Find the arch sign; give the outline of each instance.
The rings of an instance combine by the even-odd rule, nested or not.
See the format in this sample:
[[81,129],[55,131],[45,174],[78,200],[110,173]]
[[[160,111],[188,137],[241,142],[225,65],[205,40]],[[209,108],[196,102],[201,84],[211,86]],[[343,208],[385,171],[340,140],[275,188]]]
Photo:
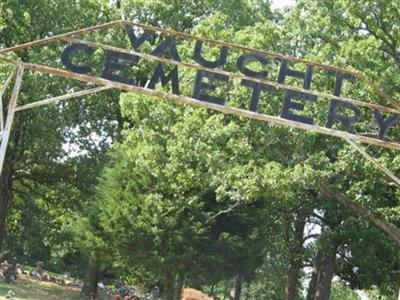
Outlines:
[[[3,119],[3,103],[0,102],[0,127],[1,131],[0,172],[2,168],[14,115],[16,112],[113,88],[158,97],[176,102],[209,108],[223,113],[237,115],[342,138],[350,143],[375,164],[400,186],[398,178],[362,149],[360,143],[400,150],[400,142],[394,139],[400,117],[400,103],[385,93],[359,71],[336,67],[267,51],[155,27],[125,20],[121,20],[63,34],[0,50],[0,60],[2,64],[15,65],[14,69],[0,90],[0,101],[9,85],[14,80],[6,118]],[[17,103],[24,72],[38,72],[97,85],[96,87],[21,105]],[[45,49],[50,46],[59,49],[59,59],[52,65],[15,60],[14,52],[33,47]],[[107,45],[98,41],[114,33],[118,39],[114,39],[125,46]],[[247,103],[232,103],[230,93],[239,93],[247,96]],[[148,75],[137,76],[142,66],[151,70]],[[185,74],[185,92],[180,87],[180,74]],[[277,101],[268,101],[268,97],[279,97],[281,106],[276,107]],[[360,94],[372,98],[370,102],[358,100]],[[187,90],[187,78],[192,78],[191,89]],[[342,97],[342,93],[350,94],[354,91],[355,97]],[[390,106],[379,104],[380,99]],[[88,36],[84,41],[81,36]]]

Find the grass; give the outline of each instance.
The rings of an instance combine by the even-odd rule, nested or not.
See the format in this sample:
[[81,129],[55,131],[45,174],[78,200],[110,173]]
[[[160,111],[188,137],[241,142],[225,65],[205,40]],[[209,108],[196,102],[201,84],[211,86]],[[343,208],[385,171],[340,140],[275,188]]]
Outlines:
[[0,281],[0,300],[6,299],[5,296],[10,289],[16,294],[14,299],[19,300],[56,300],[60,299],[67,300],[76,300],[81,299],[79,295],[79,289],[60,285],[54,283],[48,282],[41,282],[28,278],[24,277],[18,279],[16,283],[12,284],[6,284]]

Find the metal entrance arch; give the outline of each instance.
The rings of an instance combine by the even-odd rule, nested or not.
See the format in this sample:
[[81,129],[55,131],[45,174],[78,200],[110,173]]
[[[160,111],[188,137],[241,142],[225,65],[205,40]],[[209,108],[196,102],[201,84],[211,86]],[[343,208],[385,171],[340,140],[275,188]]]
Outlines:
[[[160,91],[148,86],[141,86],[75,72],[33,63],[16,60],[6,54],[25,49],[50,43],[61,41],[83,45],[125,55],[133,55],[142,59],[154,61],[158,63],[187,68],[200,72],[233,78],[259,85],[263,84],[292,93],[304,95],[304,100],[313,97],[321,97],[349,105],[362,107],[385,113],[400,115],[400,103],[395,99],[384,93],[378,85],[367,79],[365,75],[359,71],[337,67],[258,49],[254,49],[240,45],[219,41],[124,20],[120,20],[35,41],[5,49],[0,49],[0,63],[13,64],[14,68],[0,90],[0,175],[2,170],[15,113],[25,110],[82,96],[96,93],[113,88],[157,97],[178,103],[198,106],[208,108],[223,113],[269,122],[280,125],[342,138],[361,153],[364,157],[370,161],[400,188],[400,179],[366,151],[360,144],[364,143],[396,150],[400,150],[400,143],[376,137],[371,137],[311,124],[286,117],[263,114],[254,110],[231,107],[202,99]],[[148,54],[138,52],[136,48],[129,50],[75,38],[85,34],[111,28],[116,26],[128,26],[140,28],[141,30],[192,41],[199,43],[207,43],[225,49],[231,49],[258,57],[266,57],[277,60],[306,66],[307,70],[311,68],[320,69],[327,73],[353,77],[365,83],[382,99],[388,103],[390,107],[378,104],[342,97],[338,94],[322,92],[287,84],[283,80],[273,81],[255,76],[251,76],[251,72],[234,73],[208,64],[195,64],[163,57],[155,52]],[[18,106],[18,99],[25,70],[46,74],[98,85],[97,87],[54,97]],[[363,207],[351,207],[352,203],[348,208],[359,214],[369,215],[369,220],[387,233],[394,241],[400,245],[400,231],[393,225]],[[7,88],[11,86],[14,81],[5,120],[3,110],[3,97]],[[298,77],[297,71],[289,70],[287,75]],[[343,198],[337,200],[344,206]],[[135,37],[134,42],[138,43],[139,38]]]
[[[307,97],[322,97],[348,105],[354,105],[385,113],[400,115],[400,102],[384,93],[376,84],[369,80],[360,71],[342,68],[258,49],[254,49],[239,45],[196,36],[124,20],[119,20],[55,36],[0,50],[0,63],[12,64],[16,67],[0,89],[0,129],[1,133],[0,160],[0,175],[2,169],[13,118],[16,112],[69,99],[99,92],[113,88],[150,95],[180,103],[201,106],[225,113],[271,122],[280,125],[292,127],[342,138],[348,142],[389,177],[396,185],[400,186],[400,180],[375,159],[368,154],[359,144],[364,143],[392,149],[400,150],[400,143],[333,129],[306,123],[293,119],[263,114],[256,111],[231,107],[193,98],[155,90],[147,87],[137,86],[107,79],[27,62],[18,61],[10,58],[7,54],[22,50],[55,42],[63,41],[121,54],[134,55],[141,59],[154,61],[160,64],[167,64],[192,69],[196,71],[213,73],[214,75],[227,76],[258,84],[263,84],[294,93],[300,93]],[[207,43],[225,49],[231,49],[241,51],[254,57],[266,57],[276,60],[304,65],[308,68],[318,68],[327,72],[339,74],[343,77],[353,77],[365,83],[378,95],[392,107],[338,96],[335,92],[331,94],[286,84],[278,79],[278,82],[250,76],[249,72],[242,74],[226,71],[219,67],[211,67],[210,63],[203,65],[188,63],[161,57],[161,55],[140,53],[135,46],[130,50],[83,40],[77,40],[75,37],[118,26],[131,26],[149,32],[161,34],[171,37],[194,41],[201,43]],[[20,106],[17,106],[18,97],[23,76],[24,70],[28,70],[100,85],[99,87],[63,95]],[[3,119],[3,106],[2,99],[6,89],[15,77],[15,82],[13,91],[9,103],[7,117]],[[288,70],[287,74],[298,78],[297,71]],[[134,37],[137,46],[141,38]]]

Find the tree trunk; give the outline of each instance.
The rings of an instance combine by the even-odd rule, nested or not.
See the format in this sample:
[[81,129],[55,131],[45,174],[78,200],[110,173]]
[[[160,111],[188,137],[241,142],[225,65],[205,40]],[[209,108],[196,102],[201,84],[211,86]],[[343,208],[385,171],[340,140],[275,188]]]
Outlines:
[[295,298],[296,292],[296,285],[297,287],[299,273],[302,265],[302,259],[298,257],[299,258],[294,258],[292,261],[289,269],[287,281],[285,289],[285,295],[284,299],[287,300],[292,300]]
[[164,279],[164,287],[163,300],[173,300],[174,296],[174,288],[173,290],[174,280],[173,275],[169,273],[166,273]]
[[178,275],[178,276],[175,283],[174,298],[174,300],[180,300],[181,298],[181,292],[183,284],[183,280],[181,275]]
[[315,296],[316,289],[318,278],[318,267],[319,266],[315,265],[313,271],[312,270],[312,275],[309,283],[306,300],[313,300]]
[[311,279],[308,287],[306,300],[329,300],[330,296],[332,279],[333,279],[336,259],[336,253],[338,245],[335,241],[330,246],[320,250],[321,252],[318,253],[314,263],[314,269],[312,273]]
[[303,248],[303,239],[305,223],[305,218],[301,218],[294,221],[294,240],[292,244],[293,246],[291,250],[293,254],[290,264],[285,290],[285,294],[284,299],[287,300],[293,300],[296,295],[296,289],[298,282],[298,277],[302,266]]
[[241,289],[242,285],[241,279],[239,275],[237,275],[236,277],[235,275],[233,282],[233,286],[231,290],[230,297],[229,299],[232,300],[240,300]]
[[99,264],[95,261],[90,261],[85,276],[84,283],[83,287],[81,291],[81,296],[86,298],[91,299],[95,296],[97,296],[97,287],[100,273],[100,269]]
[[306,300],[329,300],[331,291],[332,279],[333,279],[336,261],[336,256],[338,248],[341,242],[341,237],[336,231],[338,227],[343,219],[338,210],[329,210],[325,212],[324,222],[325,226],[322,230],[321,235],[319,239],[320,245],[314,264],[314,269],[310,283],[307,297]]
[[5,231],[6,219],[9,205],[11,197],[12,175],[9,164],[5,163],[3,171],[0,177],[0,253],[2,248],[2,247],[5,236]]
[[316,288],[314,300],[329,300],[330,297],[332,280],[333,279],[336,260],[336,254],[338,246],[336,242],[333,241],[329,248],[322,256],[321,263],[318,274],[318,278]]
[[343,217],[340,211],[340,206],[335,206],[325,211],[324,218],[324,225],[322,228],[320,237],[318,241],[319,243],[318,251],[314,263],[314,269],[310,283],[307,297],[306,300],[329,300],[331,291],[332,280],[334,275],[336,260],[336,256],[339,245],[343,242],[339,229],[340,224],[344,221]]
[[307,291],[307,295],[306,300],[312,300],[314,299],[317,285],[319,272],[320,265],[322,253],[321,251],[318,251],[315,258],[314,257],[313,265],[313,269],[310,281],[308,287]]
[[[13,179],[14,169],[17,158],[19,154],[23,152],[22,150],[21,150],[9,153],[6,157],[3,165],[3,169],[0,175],[0,252],[1,252],[6,233],[6,220],[9,208],[11,203]],[[10,136],[10,142],[8,142],[18,146],[20,142],[21,135],[21,131],[18,126],[12,133],[12,136]]]

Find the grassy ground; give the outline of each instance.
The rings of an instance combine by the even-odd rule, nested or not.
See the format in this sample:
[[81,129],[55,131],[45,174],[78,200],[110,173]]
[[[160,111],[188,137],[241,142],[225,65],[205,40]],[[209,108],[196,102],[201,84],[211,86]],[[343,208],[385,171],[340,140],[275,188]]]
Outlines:
[[79,296],[79,289],[63,286],[48,282],[41,282],[30,279],[25,277],[18,279],[17,283],[11,284],[6,284],[0,281],[0,300],[6,299],[5,296],[10,289],[16,294],[14,299],[19,300],[56,300],[60,299],[67,300],[76,300],[81,299]]

